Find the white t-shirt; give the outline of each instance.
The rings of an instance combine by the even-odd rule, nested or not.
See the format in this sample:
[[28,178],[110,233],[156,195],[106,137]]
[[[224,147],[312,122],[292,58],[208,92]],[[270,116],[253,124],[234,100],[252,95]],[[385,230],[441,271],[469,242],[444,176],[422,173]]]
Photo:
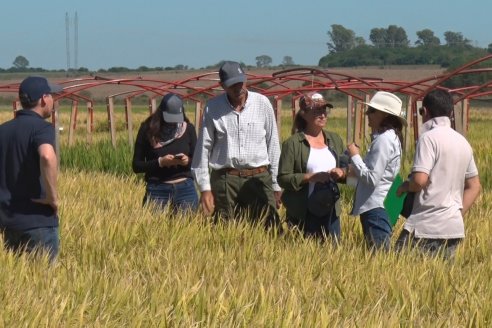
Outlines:
[[[336,167],[336,160],[331,152],[327,147],[319,149],[311,147],[307,163],[307,173],[311,173],[324,172],[328,171]],[[314,183],[309,182],[309,195],[311,194],[314,188]]]
[[465,236],[463,219],[461,213],[465,179],[477,176],[478,172],[473,156],[472,148],[465,138],[450,127],[450,120],[446,117],[438,117],[426,122],[423,126],[425,131],[419,138],[417,145],[412,172],[421,172],[429,175],[429,184],[416,195],[411,216],[407,220],[404,226],[406,230],[413,232],[417,238],[444,239],[462,238]]

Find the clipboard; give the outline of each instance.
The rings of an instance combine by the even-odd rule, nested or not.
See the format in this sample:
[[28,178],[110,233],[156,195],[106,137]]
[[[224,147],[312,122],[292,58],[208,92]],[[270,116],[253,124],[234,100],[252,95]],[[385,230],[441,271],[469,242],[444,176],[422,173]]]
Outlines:
[[405,198],[406,193],[402,194],[401,197],[397,196],[396,192],[398,188],[403,182],[402,176],[398,173],[393,182],[385,198],[384,202],[384,206],[386,211],[388,215],[391,226],[394,226],[398,220],[400,213],[402,209]]

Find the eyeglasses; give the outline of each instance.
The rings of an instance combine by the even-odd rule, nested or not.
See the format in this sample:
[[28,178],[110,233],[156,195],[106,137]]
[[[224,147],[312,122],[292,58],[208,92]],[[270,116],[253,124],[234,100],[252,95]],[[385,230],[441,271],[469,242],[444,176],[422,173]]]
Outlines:
[[310,108],[309,111],[311,113],[315,116],[318,117],[323,115],[326,116],[329,114],[330,114],[330,108],[322,107],[324,108]]
[[368,107],[368,108],[365,113],[366,115],[375,113],[377,111],[376,109],[372,107]]
[[419,114],[422,116],[424,116],[424,107],[420,107],[419,110]]

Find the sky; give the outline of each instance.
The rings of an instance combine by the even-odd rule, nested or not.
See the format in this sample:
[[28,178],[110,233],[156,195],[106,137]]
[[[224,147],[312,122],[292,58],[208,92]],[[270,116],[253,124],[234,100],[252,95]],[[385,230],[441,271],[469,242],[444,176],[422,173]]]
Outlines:
[[222,60],[234,60],[250,65],[256,65],[256,56],[267,55],[271,57],[273,66],[281,64],[285,56],[290,56],[296,65],[315,66],[328,51],[326,44],[329,40],[327,33],[333,24],[339,24],[361,36],[370,44],[369,37],[371,28],[387,28],[390,24],[404,28],[411,43],[416,42],[416,32],[425,29],[431,29],[444,44],[444,31],[461,32],[474,46],[486,48],[492,41],[492,0],[459,1],[455,0],[341,0],[337,1],[323,0],[257,0],[241,1],[207,0],[187,1],[145,0],[139,1],[117,0],[25,0],[25,1],[3,1],[0,23],[0,68],[10,68],[16,56],[21,55],[28,59],[31,67],[41,67],[47,69],[67,69],[66,14],[70,16],[70,67],[75,67],[74,27],[73,20],[76,12],[78,19],[78,45],[77,66],[87,68],[92,71],[118,66],[137,68],[141,66],[154,67],[171,67],[182,65],[197,69],[218,63]]

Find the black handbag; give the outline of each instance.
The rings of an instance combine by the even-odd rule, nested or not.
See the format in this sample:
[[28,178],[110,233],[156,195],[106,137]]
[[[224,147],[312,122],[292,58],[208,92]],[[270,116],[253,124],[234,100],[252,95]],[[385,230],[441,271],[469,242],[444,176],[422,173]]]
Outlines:
[[340,197],[340,192],[337,183],[331,180],[323,183],[316,183],[314,189],[312,193],[308,199],[308,211],[316,216],[321,217],[326,216],[331,214],[334,208],[336,203]]

